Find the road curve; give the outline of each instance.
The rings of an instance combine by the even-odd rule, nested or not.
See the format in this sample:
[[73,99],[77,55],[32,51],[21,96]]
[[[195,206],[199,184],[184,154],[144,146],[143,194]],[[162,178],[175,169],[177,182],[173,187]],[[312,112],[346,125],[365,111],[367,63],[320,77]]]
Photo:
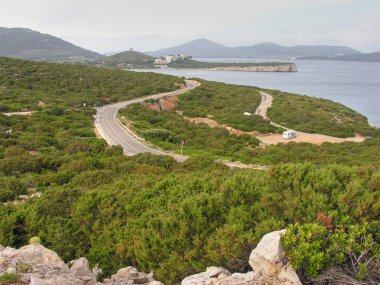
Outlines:
[[148,99],[155,99],[178,95],[190,91],[201,84],[199,82],[191,80],[186,80],[186,87],[170,92],[162,93],[133,99],[96,108],[97,111],[95,119],[95,126],[101,136],[107,141],[109,145],[121,145],[125,154],[130,156],[145,152],[149,152],[158,155],[170,155],[178,161],[183,161],[188,157],[165,152],[151,148],[145,144],[143,140],[130,131],[127,127],[121,124],[117,117],[117,114],[120,109],[126,107],[131,104],[142,102]]

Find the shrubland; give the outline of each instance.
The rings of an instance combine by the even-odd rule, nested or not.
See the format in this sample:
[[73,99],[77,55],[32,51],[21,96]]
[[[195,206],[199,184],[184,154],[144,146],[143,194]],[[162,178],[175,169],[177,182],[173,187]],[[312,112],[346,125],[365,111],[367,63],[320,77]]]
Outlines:
[[[168,144],[172,138],[183,139],[178,135],[186,128],[185,136],[194,137],[194,145],[203,143],[206,151],[220,151],[218,143],[225,147],[225,154],[238,153],[248,160],[268,164],[267,170],[236,170],[215,162],[207,153],[192,157],[180,164],[170,157],[141,154],[131,157],[124,156],[121,147],[109,147],[104,140],[96,138],[93,129],[93,117],[95,110],[91,108],[74,108],[78,99],[75,92],[64,90],[62,96],[54,95],[49,106],[28,116],[0,117],[0,244],[19,247],[37,236],[44,245],[54,250],[67,261],[85,255],[92,265],[99,264],[107,275],[130,264],[144,271],[153,271],[157,279],[173,285],[184,277],[204,270],[209,265],[223,266],[233,271],[248,271],[247,260],[251,251],[265,233],[283,228],[289,229],[284,241],[290,262],[310,279],[336,266],[350,266],[351,258],[365,251],[365,257],[354,268],[357,279],[368,280],[372,267],[365,264],[369,260],[378,261],[380,192],[379,159],[379,139],[371,139],[363,143],[325,144],[318,146],[292,143],[260,149],[254,147],[255,141],[211,131],[202,125],[199,130],[189,123],[185,125],[174,113],[153,113],[137,105],[131,106],[132,116],[145,119],[140,124],[157,124],[149,136]],[[0,94],[1,101],[11,109],[17,109],[2,96],[12,89],[14,102],[24,101],[34,107],[37,94],[44,100],[49,100],[49,93],[28,93],[31,98],[22,96],[29,88],[18,80],[12,88]],[[34,63],[16,61],[19,74],[26,73],[28,78],[39,75],[41,68],[49,74],[58,68],[67,69],[69,79],[72,66],[38,63],[38,69],[29,69]],[[161,80],[153,81],[149,93],[160,89],[162,82],[170,89],[181,79],[162,76]],[[137,76],[130,83],[133,96],[139,96],[136,88],[153,74]],[[25,203],[11,204],[21,194],[29,194],[36,191],[41,192],[42,197],[27,199]],[[228,109],[213,114],[228,120]],[[52,93],[61,88],[58,83],[49,87]],[[9,74],[12,67],[1,65],[2,71]],[[100,70],[112,78],[114,71]],[[14,76],[5,76],[1,80],[10,80]],[[97,73],[99,69],[90,69],[89,73]],[[213,109],[204,109],[205,115]],[[241,92],[234,88],[236,96]],[[220,90],[227,87],[222,84]],[[249,142],[251,147],[244,147]]]
[[59,106],[63,108],[77,108],[82,107],[84,102],[87,106],[98,106],[109,103],[131,99],[136,97],[174,90],[177,84],[183,83],[183,80],[177,77],[161,75],[153,73],[144,73],[128,72],[120,70],[72,65],[35,62],[0,57],[0,111],[5,112],[27,110],[41,110],[45,108],[51,108]]

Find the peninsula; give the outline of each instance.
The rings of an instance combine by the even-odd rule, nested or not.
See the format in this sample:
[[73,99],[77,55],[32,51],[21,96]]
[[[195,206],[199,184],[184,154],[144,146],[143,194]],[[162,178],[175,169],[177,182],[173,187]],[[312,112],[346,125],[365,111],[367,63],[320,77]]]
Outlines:
[[245,62],[232,63],[212,62],[208,62],[193,60],[191,56],[187,56],[183,54],[179,54],[167,55],[157,58],[132,50],[123,52],[97,60],[98,61],[87,62],[87,65],[93,65],[107,67],[112,67],[122,69],[143,69],[164,68],[187,69],[221,70],[228,71],[264,72],[297,72],[297,67],[294,63],[280,62],[243,63]]
[[168,64],[168,67],[173,68],[203,69],[212,70],[219,71],[217,70],[232,71],[237,71],[260,72],[297,72],[297,67],[294,63],[278,62],[249,63],[230,63],[210,62],[206,62],[198,61],[187,58],[183,59],[180,59],[173,61]]

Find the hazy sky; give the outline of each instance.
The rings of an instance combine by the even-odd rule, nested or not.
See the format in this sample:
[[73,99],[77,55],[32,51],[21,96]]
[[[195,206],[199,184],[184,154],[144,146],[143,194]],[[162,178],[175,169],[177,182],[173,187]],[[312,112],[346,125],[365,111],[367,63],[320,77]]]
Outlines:
[[308,44],[324,44],[347,45],[367,52],[380,51],[380,0],[190,0],[186,1],[180,0],[0,0],[0,27],[26,27],[60,37],[73,43],[98,52],[121,51],[132,47],[137,50],[146,51],[176,45],[198,38],[207,38],[228,46],[249,45],[265,41],[269,41],[285,45]]

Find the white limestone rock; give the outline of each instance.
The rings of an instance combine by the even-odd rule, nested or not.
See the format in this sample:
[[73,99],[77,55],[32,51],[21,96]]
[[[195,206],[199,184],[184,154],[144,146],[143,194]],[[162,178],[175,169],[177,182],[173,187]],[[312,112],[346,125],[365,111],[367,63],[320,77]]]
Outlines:
[[231,274],[228,270],[221,267],[208,267],[206,271],[201,273],[189,276],[182,280],[181,285],[244,285],[251,285],[255,284],[258,280],[258,276],[254,272],[242,273],[237,273]]
[[134,284],[142,284],[147,283],[150,281],[147,275],[147,274],[142,273],[138,272],[136,268],[129,266],[130,267],[123,268],[117,271],[117,273],[111,276],[111,280],[119,282],[123,281],[127,281],[131,280],[133,285]]
[[33,285],[48,285],[46,281],[39,278],[33,275],[30,278],[30,283],[28,284]]
[[256,247],[252,252],[249,259],[249,263],[253,270],[258,274],[265,276],[273,277],[277,278],[282,281],[282,284],[302,285],[296,273],[290,266],[286,264],[285,258],[283,254],[283,249],[281,243],[281,235],[285,234],[286,230],[284,228],[283,230],[275,231],[267,234],[263,236],[263,237]]
[[[29,245],[22,247],[18,250],[14,250],[17,252],[13,258],[17,260],[30,265],[34,268],[37,267],[44,268],[55,269],[61,272],[68,272],[68,268],[67,266],[58,255],[57,253],[53,251],[46,248],[40,244],[35,244],[33,245]],[[1,256],[0,259],[1,261]]]
[[217,267],[211,266],[213,267],[207,267],[206,272],[207,275],[211,278],[216,278],[220,276],[218,275],[224,274],[226,277],[231,275],[231,273],[226,269],[221,267]]
[[284,281],[288,284],[302,284],[296,272],[292,269],[290,265],[285,265],[282,269],[278,277],[279,280]]
[[76,260],[75,261],[69,270],[69,272],[76,275],[77,276],[90,276],[92,275],[92,271],[90,269],[88,260],[84,257],[82,257]]

